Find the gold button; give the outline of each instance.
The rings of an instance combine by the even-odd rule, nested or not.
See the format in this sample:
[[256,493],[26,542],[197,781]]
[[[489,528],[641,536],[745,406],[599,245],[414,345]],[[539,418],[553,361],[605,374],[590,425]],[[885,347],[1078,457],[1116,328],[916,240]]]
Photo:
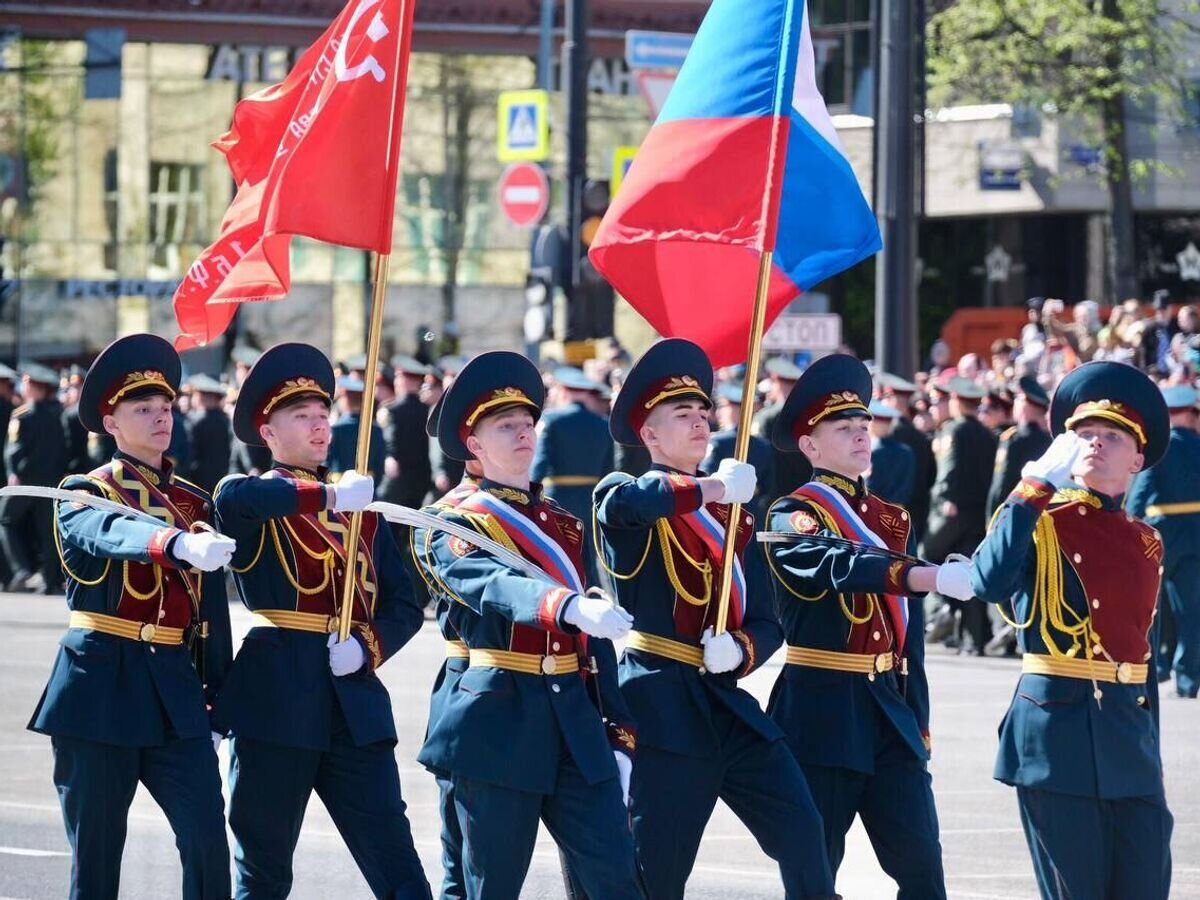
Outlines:
[[576,524],[576,530],[578,531],[582,531],[583,527],[582,523],[577,521]]
[[157,652],[156,651],[156,647],[152,645],[151,645],[149,649],[152,654]]
[[148,642],[152,641],[156,633],[156,626],[148,623],[142,626],[139,632],[139,637],[141,641]]
[[1079,564],[1082,562],[1082,558],[1080,554],[1076,553],[1073,557],[1074,564]]
[[1078,506],[1078,511],[1081,516],[1083,516],[1087,514],[1087,510],[1085,506],[1080,506],[1079,508]]
[[901,516],[901,520],[903,521],[907,521],[909,517],[907,512],[906,511],[902,511]]
[[1151,652],[1147,651],[1144,655],[1143,659],[1144,661],[1148,661],[1150,660],[1152,655]]
[[1160,565],[1158,568],[1158,573],[1161,577],[1164,571],[1164,568]]
[[876,677],[874,672],[870,672],[867,677],[869,681],[874,682]]
[[548,517],[546,513],[544,511],[538,514],[541,521],[547,521]]
[[863,513],[866,513],[868,510],[868,506],[866,503],[862,503],[860,508]]
[[561,689],[559,684],[556,683],[551,685],[552,692],[559,693]]
[[541,667],[543,674],[547,675],[551,675],[555,674],[557,667],[557,661],[555,657],[551,656],[546,656],[542,658]]
[[552,643],[552,650],[556,652],[560,650],[560,643],[556,641]]
[[1147,702],[1147,698],[1144,696],[1138,696],[1136,699],[1137,704],[1140,706],[1145,706]]
[[158,612],[158,617],[160,620],[165,617],[166,613],[164,609],[160,609]]
[[1097,643],[1093,648],[1093,654],[1098,656],[1102,654],[1103,650],[1102,646]]
[[879,631],[874,631],[872,635],[872,639],[877,641],[881,639],[881,635]]
[[1098,598],[1093,598],[1092,603],[1093,608],[1094,608],[1098,609],[1100,605],[1100,602]]

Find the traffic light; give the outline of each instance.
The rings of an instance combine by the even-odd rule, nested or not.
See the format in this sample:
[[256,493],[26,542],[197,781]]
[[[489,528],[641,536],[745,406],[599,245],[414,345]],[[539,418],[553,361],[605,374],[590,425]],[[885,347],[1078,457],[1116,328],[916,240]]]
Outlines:
[[564,282],[563,263],[566,238],[565,230],[561,226],[542,225],[535,230],[531,250],[530,270],[527,275],[525,288],[526,308],[523,327],[526,343],[536,344],[553,337],[553,310],[556,291]]
[[605,180],[587,180],[582,190],[580,239],[572,282],[568,287],[567,341],[583,340],[612,336],[615,292],[590,262],[587,253],[610,202],[609,182]]

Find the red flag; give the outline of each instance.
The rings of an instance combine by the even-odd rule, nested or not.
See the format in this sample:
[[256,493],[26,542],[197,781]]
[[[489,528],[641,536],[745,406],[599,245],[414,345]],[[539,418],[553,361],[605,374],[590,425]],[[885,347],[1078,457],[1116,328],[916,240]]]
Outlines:
[[289,248],[293,234],[381,253],[390,253],[403,111],[415,0],[350,0],[341,14],[304,54],[285,80],[237,103],[230,130],[213,144],[225,155],[238,190],[221,226],[219,239],[196,259],[178,288],[173,302],[181,333],[174,343],[179,351],[204,344],[223,333],[240,302],[283,298],[290,289]]

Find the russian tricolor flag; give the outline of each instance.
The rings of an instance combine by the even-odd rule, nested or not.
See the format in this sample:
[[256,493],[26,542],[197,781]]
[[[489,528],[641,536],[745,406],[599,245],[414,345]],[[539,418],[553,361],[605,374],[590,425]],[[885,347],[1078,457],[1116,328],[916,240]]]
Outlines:
[[882,245],[875,219],[844,153],[816,83],[813,49],[804,0],[713,0],[664,107],[638,153],[591,246],[590,257],[597,270],[663,335],[691,339],[705,348],[716,367],[745,360],[761,252],[774,251],[767,316],[768,324],[800,293],[877,252]]

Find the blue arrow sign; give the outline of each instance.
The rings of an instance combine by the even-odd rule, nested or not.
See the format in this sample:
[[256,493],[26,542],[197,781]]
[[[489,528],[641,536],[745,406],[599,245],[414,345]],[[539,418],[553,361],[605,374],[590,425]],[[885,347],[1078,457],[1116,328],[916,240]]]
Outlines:
[[632,30],[626,32],[625,56],[627,65],[633,69],[679,70],[691,46],[694,35],[668,32],[638,31]]

